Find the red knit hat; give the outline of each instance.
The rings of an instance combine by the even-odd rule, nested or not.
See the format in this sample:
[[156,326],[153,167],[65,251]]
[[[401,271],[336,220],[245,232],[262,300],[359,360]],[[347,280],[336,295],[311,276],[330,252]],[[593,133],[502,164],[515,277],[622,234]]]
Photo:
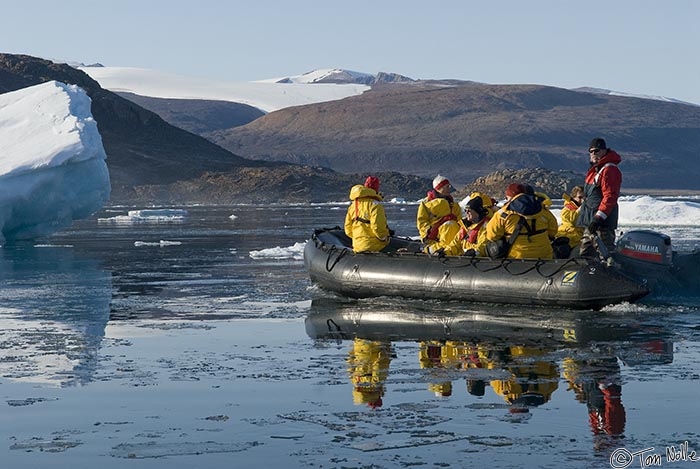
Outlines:
[[526,188],[523,184],[517,183],[511,183],[511,184],[507,186],[505,193],[507,197],[511,197],[511,198],[515,196],[526,192]]
[[380,182],[378,178],[374,176],[368,176],[364,184],[365,187],[370,188],[378,192],[380,186]]

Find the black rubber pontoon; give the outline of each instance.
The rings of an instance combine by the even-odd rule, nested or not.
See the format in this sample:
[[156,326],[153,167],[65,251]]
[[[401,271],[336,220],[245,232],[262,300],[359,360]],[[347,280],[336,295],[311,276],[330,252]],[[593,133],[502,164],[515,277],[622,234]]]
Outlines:
[[353,253],[350,240],[339,227],[315,231],[305,248],[304,259],[312,281],[325,289],[353,298],[388,296],[424,299],[457,300],[475,302],[560,306],[577,309],[599,309],[604,306],[624,302],[633,302],[650,292],[644,284],[625,275],[615,268],[586,259],[576,258],[561,260],[517,259],[495,260],[477,257],[436,257],[420,253],[420,244],[409,240],[391,239],[395,247],[401,247],[409,251],[400,253]]

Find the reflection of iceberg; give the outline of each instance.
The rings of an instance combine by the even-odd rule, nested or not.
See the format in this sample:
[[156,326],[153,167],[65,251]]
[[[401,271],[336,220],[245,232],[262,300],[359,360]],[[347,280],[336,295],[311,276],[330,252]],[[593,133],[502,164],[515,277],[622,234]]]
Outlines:
[[0,162],[0,241],[15,239],[30,239],[50,234],[70,225],[73,220],[87,217],[102,206],[110,194],[109,176],[105,160],[106,156],[98,129],[90,111],[91,101],[85,92],[76,86],[53,81],[17,91],[0,95],[0,141],[2,145]]
[[75,258],[71,249],[66,248],[17,246],[0,250],[0,372],[5,379],[29,382],[47,383],[59,386],[85,384],[93,379],[97,362],[97,355],[109,316],[112,284],[110,274],[100,269],[95,261]]

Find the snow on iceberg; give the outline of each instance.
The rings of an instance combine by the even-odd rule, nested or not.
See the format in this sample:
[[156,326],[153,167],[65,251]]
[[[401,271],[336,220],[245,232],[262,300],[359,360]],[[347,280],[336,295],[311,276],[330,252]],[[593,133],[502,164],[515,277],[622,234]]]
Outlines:
[[110,194],[109,174],[105,160],[106,156],[101,137],[91,113],[91,100],[83,90],[76,86],[53,81],[0,95],[0,141],[2,145],[0,156],[0,242],[7,240],[30,239],[51,234],[70,225],[73,220],[88,217],[103,206]]

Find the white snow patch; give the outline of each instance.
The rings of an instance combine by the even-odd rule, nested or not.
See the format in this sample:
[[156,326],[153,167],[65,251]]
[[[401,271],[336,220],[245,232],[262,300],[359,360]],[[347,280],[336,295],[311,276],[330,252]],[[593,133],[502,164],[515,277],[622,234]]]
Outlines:
[[619,199],[619,224],[629,226],[666,226],[670,225],[679,226],[700,226],[700,203],[681,201],[666,201],[647,196],[640,197],[624,197]]
[[102,87],[117,92],[128,92],[140,95],[161,98],[214,100],[241,103],[256,107],[266,112],[270,112],[288,107],[336,100],[360,94],[370,89],[369,86],[357,84],[322,84],[305,82],[293,83],[255,82],[240,82],[222,81],[178,75],[149,69],[118,67],[81,67],[80,69],[99,82]]

